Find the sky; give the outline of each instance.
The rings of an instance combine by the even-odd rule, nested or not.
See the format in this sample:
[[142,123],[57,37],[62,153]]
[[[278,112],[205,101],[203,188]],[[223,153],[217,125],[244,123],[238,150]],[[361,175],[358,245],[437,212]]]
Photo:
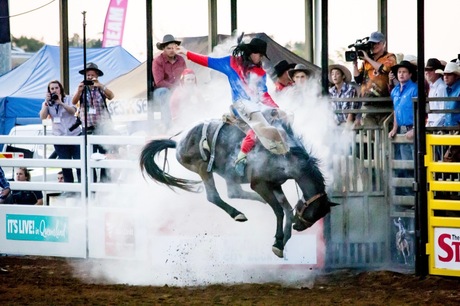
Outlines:
[[[289,42],[304,42],[304,0],[285,0],[286,5],[274,5],[264,0],[240,1],[238,3],[238,32],[264,32],[274,37],[277,42],[283,45]],[[336,59],[338,54],[343,54],[347,46],[377,30],[377,0],[329,0],[329,54],[332,59]],[[204,36],[208,34],[207,13],[208,0],[152,0],[154,45],[166,34],[170,33],[177,37]],[[10,15],[15,16],[10,19],[11,34],[16,37],[23,35],[41,40],[48,44],[57,45],[59,41],[59,0],[10,0]],[[448,9],[458,7],[458,0],[440,0],[436,1],[425,1],[426,16],[425,21],[425,58],[436,57],[446,60],[455,59],[460,51],[460,40],[445,38],[456,28],[457,10]],[[417,32],[416,0],[388,0],[388,50],[394,53],[417,54]],[[69,0],[69,35],[76,33],[83,37],[83,17],[82,12],[86,10],[86,36],[90,39],[102,39],[103,25],[109,0]],[[130,0],[128,5],[124,36],[123,47],[141,61],[146,60],[145,0]],[[218,33],[223,34],[230,34],[230,0],[218,0]]]

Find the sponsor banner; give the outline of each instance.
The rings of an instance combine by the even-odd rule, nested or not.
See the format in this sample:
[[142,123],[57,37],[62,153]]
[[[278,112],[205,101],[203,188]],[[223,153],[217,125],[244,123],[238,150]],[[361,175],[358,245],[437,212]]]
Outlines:
[[435,264],[435,268],[439,268],[455,270],[460,270],[460,228],[444,228],[436,227],[434,230],[434,236],[435,250],[434,254]]
[[147,98],[135,98],[131,99],[117,99],[108,101],[107,106],[108,110],[111,115],[112,120],[120,122],[133,121],[140,121],[147,120],[147,114],[148,102]]
[[111,0],[108,8],[104,25],[102,47],[122,46],[124,29],[128,0]]
[[121,212],[106,212],[104,225],[105,229],[105,255],[111,257],[126,257],[130,258],[135,257],[135,224],[133,219],[127,218],[125,214]]
[[0,253],[6,254],[73,257],[86,258],[86,234],[85,227],[86,209],[83,207],[60,207],[25,205],[6,205],[0,205],[0,240]]
[[33,215],[6,214],[6,239],[9,240],[45,241],[50,242],[68,242],[69,233],[68,232],[68,218],[66,217],[55,216]]

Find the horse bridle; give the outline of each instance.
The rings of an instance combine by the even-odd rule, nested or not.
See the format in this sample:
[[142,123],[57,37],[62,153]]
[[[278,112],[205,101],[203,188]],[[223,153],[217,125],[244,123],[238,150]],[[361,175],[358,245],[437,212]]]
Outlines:
[[322,197],[326,195],[325,193],[319,193],[306,200],[300,210],[296,207],[297,216],[300,221],[308,227],[310,227],[315,223],[305,220],[302,216],[304,212],[310,204]]

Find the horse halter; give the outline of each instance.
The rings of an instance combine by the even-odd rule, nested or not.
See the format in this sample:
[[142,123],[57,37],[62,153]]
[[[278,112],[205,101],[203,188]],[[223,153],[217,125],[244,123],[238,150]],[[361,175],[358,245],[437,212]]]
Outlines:
[[304,212],[310,204],[322,197],[326,195],[325,193],[319,193],[313,196],[303,203],[303,205],[300,210],[296,207],[297,216],[300,221],[308,227],[310,227],[315,223],[306,220],[302,217]]

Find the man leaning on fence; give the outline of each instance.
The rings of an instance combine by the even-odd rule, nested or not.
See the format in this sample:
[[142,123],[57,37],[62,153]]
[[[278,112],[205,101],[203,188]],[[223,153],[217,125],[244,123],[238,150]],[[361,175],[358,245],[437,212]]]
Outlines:
[[[386,51],[386,40],[384,35],[380,32],[372,32],[368,42],[372,45],[371,54],[368,54],[363,50],[363,56],[359,58],[364,62],[359,69],[358,66],[357,60],[353,60],[354,70],[354,76],[356,83],[360,84],[360,97],[370,97],[369,102],[364,102],[361,109],[374,110],[381,108],[391,107],[391,102],[371,102],[372,98],[381,97],[389,97],[389,74],[392,68],[396,63],[396,56],[393,54]],[[362,119],[362,124],[367,126],[378,125],[387,114],[383,113],[369,112],[371,113],[364,113]]]
[[[446,85],[446,89],[447,97],[460,97],[460,68],[456,63],[450,62],[445,65],[444,70],[439,69],[435,72],[442,74],[444,81]],[[446,113],[445,118],[445,126],[458,126],[460,123],[460,113]],[[445,103],[445,110],[460,110],[460,101],[449,101]]]
[[11,191],[9,182],[6,178],[3,170],[0,166],[0,186],[1,190],[0,195],[0,204],[6,203],[5,202],[6,198],[7,198]]

